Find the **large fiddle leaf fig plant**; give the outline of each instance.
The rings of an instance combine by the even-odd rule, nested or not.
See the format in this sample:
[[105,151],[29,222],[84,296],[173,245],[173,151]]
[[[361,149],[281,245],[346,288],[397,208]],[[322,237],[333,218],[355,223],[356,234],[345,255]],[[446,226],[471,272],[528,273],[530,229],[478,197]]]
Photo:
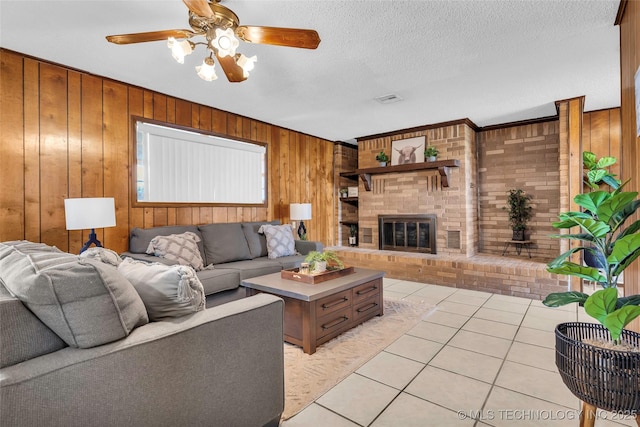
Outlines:
[[[640,315],[640,295],[618,297],[617,292],[618,279],[625,269],[640,256],[640,220],[636,220],[626,227],[625,222],[633,217],[640,206],[640,200],[636,200],[638,193],[621,191],[625,184],[616,179],[606,168],[616,163],[616,159],[612,157],[604,157],[598,160],[592,152],[583,152],[583,163],[585,170],[584,182],[592,191],[575,196],[573,201],[583,209],[559,214],[559,221],[552,224],[556,229],[577,229],[577,233],[559,234],[553,237],[581,242],[547,264],[547,270],[552,273],[573,276],[595,282],[604,288],[595,292],[590,296],[584,293],[575,291],[549,294],[543,302],[546,306],[555,307],[577,302],[585,307],[585,312],[596,319],[608,329],[614,342],[618,341],[621,331],[627,324]],[[601,269],[576,263],[571,260],[572,254],[588,251],[598,260]],[[609,190],[600,189],[607,186]]]

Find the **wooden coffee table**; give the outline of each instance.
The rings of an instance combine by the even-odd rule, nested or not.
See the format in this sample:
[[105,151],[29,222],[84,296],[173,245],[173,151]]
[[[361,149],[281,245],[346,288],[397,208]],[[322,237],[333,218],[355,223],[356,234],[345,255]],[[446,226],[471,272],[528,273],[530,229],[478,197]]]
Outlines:
[[262,292],[279,296],[285,301],[284,326],[284,341],[301,346],[306,354],[313,354],[318,346],[361,323],[375,316],[383,316],[383,292],[382,279],[385,272],[356,268],[354,273],[317,284],[310,284],[283,279],[280,272],[244,280],[242,284],[247,290],[247,295],[253,295]]

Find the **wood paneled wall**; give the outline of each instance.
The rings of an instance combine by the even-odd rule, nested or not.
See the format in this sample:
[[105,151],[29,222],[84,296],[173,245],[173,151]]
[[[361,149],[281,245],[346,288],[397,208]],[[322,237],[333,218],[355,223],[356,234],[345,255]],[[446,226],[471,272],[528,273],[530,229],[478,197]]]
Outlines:
[[[620,27],[621,89],[621,121],[622,137],[621,176],[623,180],[630,179],[627,190],[640,191],[640,139],[636,132],[636,108],[634,76],[640,66],[640,1],[634,0],[622,0],[617,23]],[[640,294],[640,261],[636,260],[625,271],[625,295]],[[640,320],[636,319],[631,325],[631,330],[640,331]]]
[[[321,139],[123,83],[77,71],[2,49],[0,53],[0,111],[2,123],[0,127],[0,241],[23,239],[55,245],[63,250],[77,253],[89,231],[66,231],[63,199],[74,197],[115,197],[117,227],[96,230],[104,246],[119,252],[127,250],[129,232],[134,227],[148,227],[178,224],[201,224],[215,222],[257,221],[278,219],[289,223],[289,203],[313,203],[313,219],[307,222],[309,238],[330,245],[334,243],[335,214],[333,142]],[[131,115],[139,116],[268,143],[268,207],[223,207],[133,208],[130,202]]]

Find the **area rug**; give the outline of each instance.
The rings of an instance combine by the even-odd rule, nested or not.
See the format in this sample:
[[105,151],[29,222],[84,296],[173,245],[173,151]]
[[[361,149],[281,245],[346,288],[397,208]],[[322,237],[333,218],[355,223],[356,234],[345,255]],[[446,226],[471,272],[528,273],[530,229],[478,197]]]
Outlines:
[[392,297],[384,297],[384,316],[375,317],[318,347],[316,352],[311,355],[305,354],[300,347],[285,343],[284,348],[285,372],[285,408],[281,419],[285,420],[292,417],[314,401],[331,388],[352,373],[417,324],[424,316],[436,308],[425,301],[405,300]]

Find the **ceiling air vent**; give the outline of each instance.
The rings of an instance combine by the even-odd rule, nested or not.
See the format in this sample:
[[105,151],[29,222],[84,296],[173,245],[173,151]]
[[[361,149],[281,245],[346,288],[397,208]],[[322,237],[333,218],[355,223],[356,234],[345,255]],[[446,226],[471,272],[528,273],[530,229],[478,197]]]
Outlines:
[[389,104],[401,101],[404,99],[395,94],[388,94],[390,95],[386,95],[375,98],[374,99],[378,102],[382,104]]

